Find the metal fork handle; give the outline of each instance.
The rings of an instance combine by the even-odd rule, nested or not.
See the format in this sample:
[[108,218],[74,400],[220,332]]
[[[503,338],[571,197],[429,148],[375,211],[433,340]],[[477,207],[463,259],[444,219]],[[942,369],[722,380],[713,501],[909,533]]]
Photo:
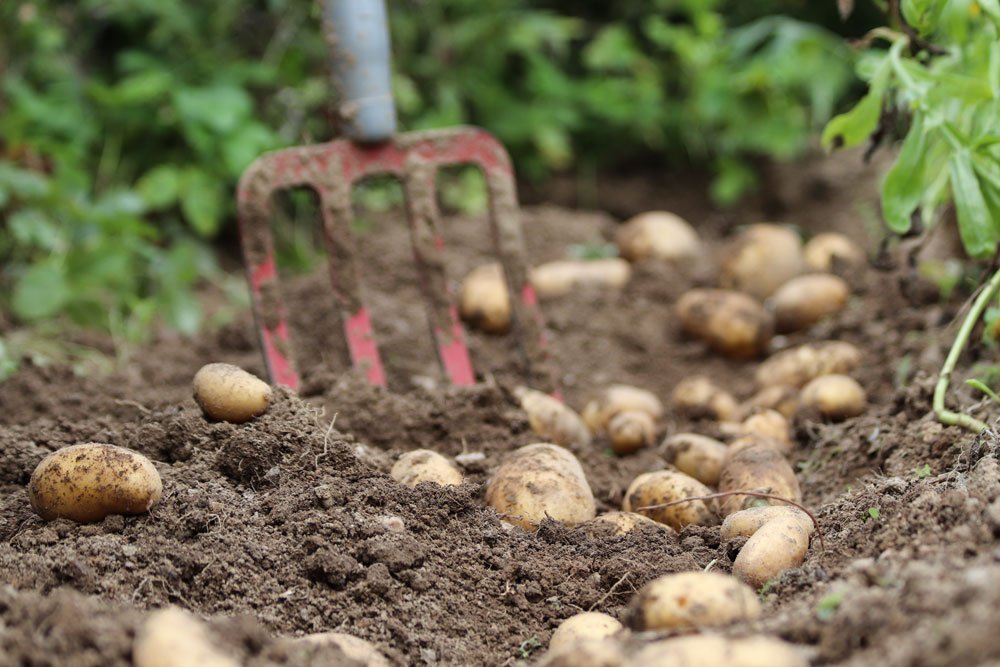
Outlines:
[[354,141],[364,143],[379,143],[389,139],[396,133],[396,111],[391,89],[390,44],[385,0],[323,0],[325,34],[331,53],[333,83],[339,100],[339,113],[343,126],[344,136]]

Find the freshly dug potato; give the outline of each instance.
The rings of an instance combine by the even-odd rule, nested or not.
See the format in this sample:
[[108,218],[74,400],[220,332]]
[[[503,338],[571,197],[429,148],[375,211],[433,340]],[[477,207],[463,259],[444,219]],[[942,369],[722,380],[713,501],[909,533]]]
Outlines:
[[694,228],[686,221],[675,214],[664,211],[650,211],[634,216],[620,226],[616,233],[616,243],[622,257],[633,262],[649,259],[659,259],[679,263],[694,263],[702,257],[703,251],[700,239]]
[[693,289],[688,291],[676,302],[676,313],[685,332],[704,341],[713,349],[726,356],[734,358],[753,358],[765,351],[770,342],[773,331],[773,318],[758,301],[740,292],[712,289]]
[[604,639],[612,636],[622,631],[624,626],[615,618],[607,614],[599,612],[583,612],[570,617],[564,620],[553,633],[549,643],[549,650],[555,650],[581,640],[592,639]]
[[797,412],[799,391],[796,387],[780,384],[765,387],[756,393],[741,406],[741,414],[750,415],[761,410],[774,410],[789,419]]
[[272,397],[272,391],[269,385],[252,374],[234,365],[223,363],[211,363],[202,367],[195,375],[193,381],[194,398],[206,416],[214,420],[241,423],[251,420],[266,411]]
[[782,453],[786,456],[790,455],[794,447],[790,422],[781,413],[775,410],[765,410],[750,416],[740,424],[741,435],[759,435],[770,439],[780,444]]
[[749,538],[740,551],[733,565],[733,575],[754,588],[759,588],[785,571],[801,565],[808,549],[810,537],[814,529],[813,523],[806,513],[793,506],[777,506],[755,507],[737,512],[726,517],[721,530],[721,540],[727,541],[737,537]]
[[805,244],[803,251],[804,258],[807,268],[812,271],[821,272],[831,272],[840,267],[849,268],[855,268],[863,266],[866,262],[865,252],[854,241],[842,234],[830,232],[817,234]]
[[390,667],[391,663],[378,649],[374,644],[366,640],[348,634],[336,632],[321,632],[300,637],[295,641],[306,642],[319,645],[334,645],[349,659],[360,663],[367,667]]
[[779,385],[800,388],[813,379],[823,375],[848,373],[861,363],[861,353],[853,344],[839,341],[826,341],[804,345],[777,353],[766,360],[758,367],[755,377],[759,387],[769,387]]
[[66,518],[82,523],[99,521],[112,514],[139,514],[147,512],[161,500],[162,483],[159,473],[148,458],[132,450],[101,443],[85,443],[64,448],[46,456],[35,469],[29,481],[28,494],[32,507],[43,520]]
[[606,388],[593,400],[587,404],[581,414],[584,421],[590,430],[595,433],[600,433],[605,430],[612,417],[623,411],[640,411],[646,413],[655,420],[661,418],[664,411],[662,403],[652,392],[633,386],[621,384],[615,384]]
[[517,449],[495,472],[486,487],[486,501],[507,521],[530,531],[536,530],[539,523],[547,517],[573,526],[594,518],[596,514],[595,500],[580,463],[568,450],[550,443],[537,443]]
[[629,454],[652,443],[655,436],[656,427],[652,417],[644,411],[625,411],[617,414],[610,420],[607,427],[608,435],[612,449],[618,454]]
[[637,512],[679,531],[685,526],[691,524],[706,526],[717,525],[718,518],[705,501],[697,500],[664,508],[646,509],[641,508],[684,499],[711,494],[711,490],[699,481],[683,473],[664,470],[638,475],[626,491],[623,502],[623,510],[627,512]]
[[660,452],[664,459],[683,473],[710,487],[718,484],[722,463],[726,455],[727,447],[724,443],[709,437],[692,433],[679,433],[665,439],[660,448]]
[[721,287],[746,293],[759,300],[765,299],[781,286],[802,272],[804,268],[801,239],[793,230],[774,224],[756,224],[747,228],[734,239],[724,251],[721,261],[719,283]]
[[730,576],[720,573],[699,571],[664,575],[646,584],[633,600],[631,607],[630,626],[637,630],[689,629],[722,626],[736,621],[756,619],[761,613],[761,605],[753,589]]
[[528,416],[531,429],[540,436],[560,445],[572,445],[585,446],[590,444],[592,439],[590,431],[577,413],[556,398],[542,392],[524,387],[517,387],[514,392]]
[[558,260],[535,267],[530,274],[530,279],[540,299],[556,298],[570,293],[581,287],[594,287],[620,289],[630,280],[632,268],[628,262],[620,258],[605,258],[589,260]]
[[151,613],[138,631],[133,647],[132,656],[135,667],[239,667],[240,663],[235,659],[228,656],[212,642],[205,624],[191,614],[176,607],[167,607]]
[[583,639],[555,648],[550,648],[536,664],[536,667],[626,667],[625,655],[618,641],[611,639]]
[[814,411],[825,418],[837,421],[860,415],[865,411],[867,399],[864,389],[852,378],[846,375],[833,374],[817,377],[804,387],[801,396],[801,409],[808,411]]
[[[801,501],[801,492],[797,478],[789,462],[778,450],[768,446],[758,445],[745,448],[729,455],[723,465],[720,476],[719,492],[743,491],[743,490],[769,494],[797,502]],[[720,513],[724,517],[743,509],[764,504],[780,504],[780,501],[745,495],[732,495],[722,499],[720,503]]]
[[820,320],[838,312],[844,307],[850,294],[850,289],[847,283],[840,277],[830,274],[817,273],[804,275],[793,278],[783,285],[773,294],[768,303],[774,314],[776,332],[786,333],[807,329]]
[[733,639],[711,634],[702,634],[672,638],[647,644],[632,656],[629,664],[638,667],[808,667],[809,661],[790,644],[775,638],[760,636]]
[[787,457],[791,451],[790,445],[758,433],[748,433],[740,435],[729,443],[722,465],[724,467],[729,460],[737,454],[747,449],[761,447],[775,450],[783,456]]
[[672,406],[675,411],[692,418],[707,418],[719,421],[731,421],[737,417],[739,407],[737,402],[733,396],[706,377],[698,375],[686,378],[676,385],[671,397]]
[[401,455],[392,468],[390,474],[394,479],[404,485],[412,488],[423,482],[430,482],[443,486],[460,486],[463,481],[463,475],[453,463],[442,455],[431,450],[419,449]]
[[623,535],[641,526],[655,528],[673,533],[671,528],[662,523],[657,522],[643,515],[634,512],[616,511],[611,511],[597,516],[593,519],[582,524],[578,527],[590,535]]
[[502,265],[497,262],[479,266],[466,275],[461,285],[459,296],[459,312],[461,317],[470,327],[486,333],[501,335],[506,333],[510,330],[512,318],[512,307]]

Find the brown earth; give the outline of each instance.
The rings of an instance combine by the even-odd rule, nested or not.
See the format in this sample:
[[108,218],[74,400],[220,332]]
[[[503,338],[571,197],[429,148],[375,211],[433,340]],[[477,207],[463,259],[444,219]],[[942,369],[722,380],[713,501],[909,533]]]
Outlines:
[[[510,392],[520,377],[513,341],[472,336],[471,347],[483,383],[469,390],[443,386],[429,341],[405,227],[398,214],[378,217],[362,240],[369,293],[392,391],[371,388],[346,368],[324,270],[284,281],[303,380],[302,398],[280,389],[270,411],[244,425],[206,422],[190,396],[190,378],[204,362],[226,361],[263,373],[249,315],[191,341],[165,335],[111,376],[80,376],[64,365],[26,365],[0,387],[0,665],[130,665],[132,640],[147,610],[173,603],[208,618],[219,642],[248,665],[347,664],[331,653],[307,658],[277,638],[334,629],[369,639],[397,664],[509,664],[538,656],[559,621],[582,610],[600,610],[623,619],[635,590],[659,574],[706,568],[728,572],[739,545],[720,543],[718,528],[689,527],[677,535],[646,529],[621,537],[588,536],[549,521],[535,534],[507,528],[482,500],[485,479],[507,451],[536,440]],[[802,645],[815,665],[918,667],[1000,665],[996,610],[1000,605],[1000,452],[994,432],[979,437],[937,424],[929,414],[934,373],[948,347],[961,301],[913,300],[915,282],[907,272],[870,270],[849,277],[856,291],[846,310],[808,332],[775,340],[776,349],[808,340],[844,339],[863,349],[866,363],[855,373],[872,400],[866,415],[837,425],[797,419],[795,460],[806,503],[818,515],[826,549],[815,538],[805,563],[764,587],[764,619],[727,630],[736,634],[763,630]],[[695,373],[708,375],[742,399],[752,394],[755,363],[723,360],[681,335],[670,306],[689,286],[712,283],[711,265],[691,275],[664,265],[643,264],[622,293],[588,291],[543,304],[567,402],[578,409],[599,388],[614,381],[637,384],[667,399],[676,382]],[[876,171],[851,155],[782,169],[769,179],[781,185],[735,212],[715,212],[689,179],[610,179],[599,200],[619,216],[653,207],[670,208],[690,219],[714,249],[738,226],[778,215],[804,233],[845,230],[874,250],[880,238],[870,225]],[[36,463],[59,447],[86,441],[110,442],[152,457],[164,480],[164,500],[147,516],[114,516],[94,525],[40,521],[28,504],[25,486]],[[532,262],[560,258],[569,245],[606,243],[618,220],[608,215],[548,205],[524,210],[525,233]],[[619,459],[601,442],[577,451],[601,510],[618,509],[626,486],[638,473],[666,466],[654,447]],[[458,488],[403,488],[386,474],[398,454],[423,446],[450,456],[466,453],[466,483]],[[458,277],[489,256],[485,221],[450,217],[447,226],[451,273]],[[660,435],[689,430],[717,435],[718,425],[667,414]],[[978,341],[962,359],[963,374],[996,354]],[[958,387],[950,400],[969,407],[978,399]],[[998,411],[978,403],[977,416],[992,420]]]

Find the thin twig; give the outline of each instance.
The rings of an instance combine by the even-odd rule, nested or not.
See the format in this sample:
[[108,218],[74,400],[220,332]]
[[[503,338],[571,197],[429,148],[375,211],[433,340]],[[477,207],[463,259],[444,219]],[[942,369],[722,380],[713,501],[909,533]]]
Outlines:
[[818,520],[808,508],[797,502],[781,496],[762,492],[742,490],[735,490],[699,496],[695,496],[669,502],[635,508],[634,512],[640,512],[644,510],[650,510],[661,509],[690,502],[710,500],[737,495],[742,495],[780,501],[800,509],[809,517],[813,524],[820,542],[821,549],[825,552],[825,544],[823,536]]
[[609,597],[614,593],[615,589],[625,581],[628,577],[630,573],[626,572],[601,598],[590,607],[587,611],[592,611],[601,604]]

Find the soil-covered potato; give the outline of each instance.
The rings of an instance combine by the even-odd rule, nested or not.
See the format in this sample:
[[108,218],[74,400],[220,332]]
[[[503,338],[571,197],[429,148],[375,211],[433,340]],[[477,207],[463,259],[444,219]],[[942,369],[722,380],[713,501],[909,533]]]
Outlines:
[[632,656],[629,664],[638,667],[808,667],[809,661],[790,644],[775,638],[760,636],[741,638],[730,638],[709,634],[701,634],[671,638],[647,644]]
[[634,630],[662,630],[716,627],[739,621],[756,619],[761,613],[761,605],[753,589],[732,577],[721,573],[700,571],[664,575],[646,584],[631,602],[630,625]]
[[730,393],[718,386],[708,378],[700,375],[695,375],[681,380],[675,387],[671,396],[671,404],[675,411],[694,419],[705,418],[721,421],[730,421],[736,418],[739,410],[739,406],[736,400]]
[[401,455],[390,471],[390,475],[396,480],[405,486],[414,487],[423,482],[429,482],[444,486],[457,486],[463,483],[463,475],[453,463],[441,454],[428,449],[418,449]]
[[746,293],[759,300],[765,299],[782,285],[801,273],[804,269],[801,240],[795,232],[785,227],[772,224],[756,224],[747,228],[732,241],[723,252],[720,269],[719,282],[721,287]]
[[727,451],[727,445],[710,437],[692,433],[679,433],[666,438],[660,446],[660,453],[664,460],[682,472],[712,488],[718,484],[721,467]]
[[269,385],[254,375],[234,365],[225,363],[211,363],[202,367],[194,376],[193,383],[194,398],[206,416],[214,420],[241,423],[251,420],[266,411],[272,398],[272,391]]
[[390,667],[391,663],[379,650],[373,643],[349,634],[331,631],[311,634],[300,637],[296,641],[320,645],[331,645],[337,647],[345,657],[352,661],[350,664],[359,664],[365,667]]
[[791,425],[788,420],[779,412],[775,410],[763,410],[746,418],[739,426],[740,435],[757,435],[765,437],[780,444],[782,454],[786,456],[790,455],[794,447]]
[[850,294],[850,287],[842,278],[831,274],[816,273],[798,276],[790,280],[779,288],[767,302],[774,314],[775,328],[778,333],[786,333],[807,329],[822,319],[838,312],[845,306]]
[[590,444],[592,439],[591,433],[582,419],[576,412],[557,399],[542,392],[524,387],[518,387],[514,392],[528,416],[530,426],[533,432],[541,437],[560,445],[570,445],[585,446]]
[[706,501],[699,500],[683,503],[664,508],[641,509],[687,498],[709,495],[712,491],[699,481],[681,472],[664,470],[641,474],[635,478],[624,494],[623,510],[627,512],[637,512],[677,530],[691,524],[709,526],[718,524],[718,519]]
[[463,278],[459,294],[459,312],[461,317],[470,327],[486,333],[501,335],[506,333],[510,330],[512,318],[512,308],[508,289],[502,265],[497,262],[478,266]]
[[212,642],[205,624],[190,613],[176,607],[168,607],[152,612],[139,629],[133,646],[132,657],[135,667],[239,667],[239,662],[226,654]]
[[[727,456],[722,468],[718,487],[720,492],[751,491],[773,495],[796,502],[801,502],[801,490],[793,469],[785,457],[774,447],[759,444],[754,446],[743,448]],[[720,512],[724,517],[743,509],[762,504],[781,504],[781,501],[764,499],[753,496],[738,494],[723,498],[720,503]]]
[[615,618],[607,614],[599,612],[582,612],[564,620],[553,633],[549,643],[549,650],[555,650],[581,640],[608,638],[622,631],[624,626]]
[[632,267],[626,260],[619,258],[603,258],[590,260],[558,260],[537,266],[530,272],[530,280],[540,298],[545,299],[560,297],[571,293],[581,287],[593,287],[619,289],[625,286],[631,277]]
[[600,433],[605,430],[612,417],[623,411],[640,411],[646,413],[655,420],[661,418],[664,411],[662,403],[651,391],[628,385],[620,384],[614,384],[609,386],[600,392],[597,397],[588,402],[581,414],[584,421],[590,430],[595,433]]
[[765,435],[757,433],[746,433],[738,436],[729,443],[722,465],[724,468],[728,461],[739,453],[751,448],[760,447],[771,449],[786,457],[791,453],[792,449],[789,443],[779,441]]
[[699,236],[694,228],[686,221],[675,214],[664,211],[650,211],[636,215],[624,223],[617,229],[615,239],[621,256],[633,262],[649,259],[658,259],[683,264],[696,262],[702,257],[703,251]]
[[596,504],[590,487],[579,461],[568,450],[551,443],[537,443],[516,449],[495,472],[487,484],[486,501],[507,521],[530,531],[535,530],[543,519],[550,518],[572,526],[592,519],[596,516]]
[[715,289],[694,289],[687,291],[676,303],[676,313],[685,332],[706,342],[711,348],[728,357],[740,359],[757,357],[766,350],[770,342],[774,326],[772,315],[755,299],[739,292]]
[[786,418],[791,418],[796,412],[798,408],[799,394],[798,388],[782,384],[775,384],[761,389],[742,404],[740,412],[745,415],[751,415],[762,410],[772,410],[776,411]]
[[740,551],[733,565],[733,575],[754,588],[759,588],[767,582],[776,578],[784,571],[801,565],[808,549],[810,537],[814,529],[813,523],[807,514],[795,507],[775,505],[763,507],[753,507],[729,515],[722,524],[720,537],[724,542],[739,537],[749,538]]
[[161,500],[162,483],[159,473],[148,458],[132,450],[101,443],[86,443],[60,449],[44,458],[35,469],[29,481],[28,494],[33,509],[46,521],[58,518],[66,518],[82,523],[99,521],[112,514],[139,514],[147,512]]
[[815,378],[830,374],[841,374],[849,372],[861,363],[861,352],[852,344],[840,341],[827,341],[803,345],[780,352],[771,356],[758,367],[755,377],[760,387],[784,386],[800,388]]
[[550,648],[535,665],[535,667],[625,667],[633,664],[626,661],[626,657],[619,642],[613,639],[582,639],[561,646],[557,648]]
[[610,511],[597,516],[593,519],[580,525],[579,528],[590,535],[623,535],[640,527],[651,527],[662,530],[673,532],[670,527],[635,512],[617,511]]
[[859,383],[849,376],[837,374],[819,376],[804,387],[801,394],[801,409],[808,412],[814,412],[825,418],[836,421],[860,415],[865,411],[867,402],[866,393]]
[[656,430],[655,424],[652,417],[646,412],[633,410],[617,413],[609,422],[607,428],[608,437],[612,448],[616,453],[622,455],[634,452],[641,448],[652,444]]
[[856,243],[846,236],[839,233],[828,232],[818,234],[811,238],[805,245],[803,249],[804,260],[809,270],[819,272],[828,272],[835,271],[839,268],[851,269],[863,266],[866,262],[865,252]]

